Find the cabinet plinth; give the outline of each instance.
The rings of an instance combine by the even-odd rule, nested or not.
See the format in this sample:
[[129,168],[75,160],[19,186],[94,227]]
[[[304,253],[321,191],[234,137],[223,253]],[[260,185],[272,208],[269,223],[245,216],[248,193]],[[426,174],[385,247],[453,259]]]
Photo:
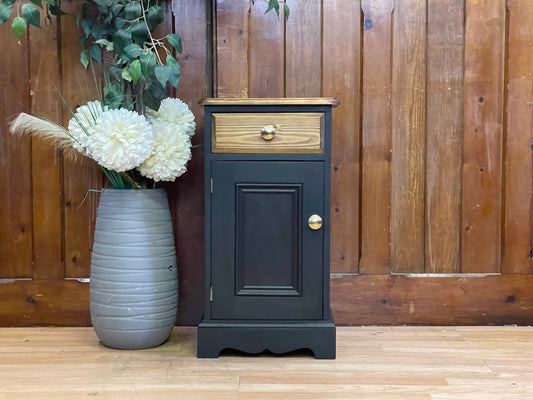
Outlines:
[[329,299],[329,265],[331,106],[338,104],[331,99],[278,99],[227,99],[208,99],[202,102],[205,106],[205,188],[206,276],[204,316],[198,328],[198,357],[217,357],[222,349],[230,348],[255,354],[267,350],[275,353],[283,353],[303,348],[312,349],[316,358],[335,359],[335,326],[331,318]]

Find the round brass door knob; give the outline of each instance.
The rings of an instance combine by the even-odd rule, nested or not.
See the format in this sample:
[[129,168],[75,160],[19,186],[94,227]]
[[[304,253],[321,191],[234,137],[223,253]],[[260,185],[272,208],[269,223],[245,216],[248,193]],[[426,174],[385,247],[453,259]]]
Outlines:
[[321,228],[323,224],[323,220],[322,219],[319,215],[315,214],[314,214],[310,216],[308,220],[308,226],[313,230],[317,230]]
[[272,140],[274,138],[276,131],[276,126],[274,125],[267,125],[261,129],[261,136],[263,140],[268,141]]

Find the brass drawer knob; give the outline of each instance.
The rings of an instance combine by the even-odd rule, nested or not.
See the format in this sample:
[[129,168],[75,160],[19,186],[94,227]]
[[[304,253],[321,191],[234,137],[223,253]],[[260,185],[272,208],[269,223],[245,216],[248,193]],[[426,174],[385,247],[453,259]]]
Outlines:
[[276,126],[274,125],[267,125],[261,129],[261,136],[263,140],[268,141],[272,140],[274,138],[276,130]]
[[317,230],[321,228],[323,224],[323,220],[322,219],[319,215],[315,214],[314,214],[309,217],[308,222],[309,227],[313,230]]

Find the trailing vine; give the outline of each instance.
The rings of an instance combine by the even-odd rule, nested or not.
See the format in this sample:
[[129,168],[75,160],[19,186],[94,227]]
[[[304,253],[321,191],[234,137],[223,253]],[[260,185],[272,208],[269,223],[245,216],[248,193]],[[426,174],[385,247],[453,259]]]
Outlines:
[[[102,66],[105,73],[103,97],[104,104],[111,108],[124,108],[144,113],[145,107],[158,110],[161,100],[167,97],[167,85],[177,88],[180,77],[180,67],[175,55],[182,52],[181,38],[173,33],[160,37],[153,36],[156,29],[165,19],[159,0],[91,0],[83,4],[82,13],[77,16],[77,21],[83,33],[80,39],[81,48],[80,61],[86,69],[92,60]],[[13,17],[11,27],[14,34],[20,39],[26,32],[29,24],[40,28],[41,12],[44,12],[47,19],[64,14],[61,10],[59,0],[33,0],[29,3],[18,0],[0,0],[0,25]],[[284,0],[261,0],[269,3],[265,13],[273,11],[279,16],[282,11],[286,19],[290,11]],[[250,0],[251,7],[260,0]],[[106,51],[108,56],[102,57]]]

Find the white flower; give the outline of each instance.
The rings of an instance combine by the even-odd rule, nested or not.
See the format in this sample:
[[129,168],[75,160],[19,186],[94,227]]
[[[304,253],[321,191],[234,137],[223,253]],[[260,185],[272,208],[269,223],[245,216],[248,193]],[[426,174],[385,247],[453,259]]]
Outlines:
[[154,141],[154,145],[151,156],[147,159],[137,168],[141,174],[156,181],[173,181],[187,171],[186,164],[191,158],[191,143],[189,134],[182,126],[175,124],[154,120],[153,123]]
[[85,155],[89,155],[86,150],[86,146],[87,142],[89,129],[94,126],[96,122],[103,112],[108,110],[108,106],[104,106],[98,101],[93,101],[85,105],[77,108],[73,118],[69,120],[68,130],[73,139],[73,147],[81,153]]
[[162,101],[158,111],[155,111],[147,108],[146,113],[151,121],[157,120],[178,125],[182,127],[183,131],[190,136],[193,136],[195,132],[196,124],[194,120],[194,115],[186,104],[179,99],[175,98],[167,98]]
[[120,172],[126,171],[134,168],[138,166],[151,154],[153,146],[153,132],[151,124],[147,121],[145,117],[134,112],[123,109],[116,109],[103,112],[96,122],[96,124],[89,129],[89,137],[87,138],[86,147],[90,156],[102,166],[108,169]]

